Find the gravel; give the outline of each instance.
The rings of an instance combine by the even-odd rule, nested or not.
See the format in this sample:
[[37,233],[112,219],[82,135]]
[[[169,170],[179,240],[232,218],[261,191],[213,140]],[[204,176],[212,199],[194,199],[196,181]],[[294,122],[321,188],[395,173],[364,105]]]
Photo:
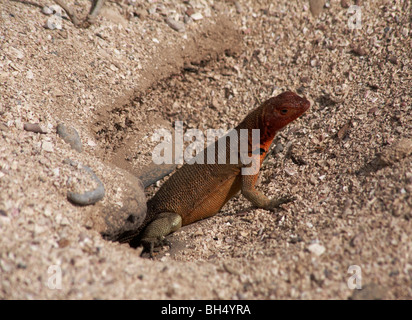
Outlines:
[[[64,18],[60,30],[43,28],[52,16],[40,12],[48,1],[39,0],[39,7],[13,1],[0,1],[0,231],[0,299],[410,299],[412,295],[412,175],[411,166],[412,112],[409,1],[327,1],[315,18],[308,2],[274,1],[119,1],[109,2],[90,29],[77,29]],[[145,164],[149,164],[155,142],[150,140],[154,130],[160,128],[171,129],[176,120],[184,120],[184,129],[232,128],[253,108],[266,99],[289,89],[311,100],[311,110],[279,134],[275,141],[276,150],[262,168],[258,188],[271,197],[293,194],[298,199],[273,212],[253,208],[242,196],[235,196],[216,216],[185,227],[171,236],[172,248],[163,247],[153,260],[141,259],[139,249],[104,240],[101,234],[128,226],[128,217],[132,214],[137,225],[146,214],[145,197],[140,182],[134,178]],[[64,158],[91,168],[105,186],[105,198],[93,205],[81,207],[67,201],[67,191],[81,192],[95,188],[95,184],[80,167],[66,164]],[[75,127],[84,142],[82,153],[77,152],[55,132],[59,122]],[[359,4],[362,10],[362,29],[349,29],[348,5]],[[350,266],[359,266],[362,273],[362,290],[348,288]],[[176,32],[164,21],[168,16],[185,25],[185,32]],[[41,134],[25,130],[24,123],[42,124],[47,131]],[[87,12],[91,2],[79,0],[71,5],[76,12]],[[148,198],[158,189],[157,185],[145,190]]]

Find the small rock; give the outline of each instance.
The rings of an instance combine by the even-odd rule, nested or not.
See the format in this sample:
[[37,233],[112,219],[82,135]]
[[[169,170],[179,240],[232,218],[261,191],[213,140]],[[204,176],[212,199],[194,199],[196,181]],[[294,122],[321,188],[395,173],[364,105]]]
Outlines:
[[135,16],[137,16],[139,19],[144,20],[147,16],[148,14],[146,10],[142,9],[139,9],[134,12]]
[[97,144],[92,140],[90,139],[88,139],[87,144],[91,147],[96,147]]
[[24,126],[24,130],[31,132],[45,134],[47,133],[47,130],[38,123],[25,123]]
[[363,56],[367,55],[367,51],[359,45],[353,49],[352,50],[353,53],[359,56]]
[[168,17],[166,20],[166,23],[174,30],[178,32],[185,32],[185,25],[182,23],[173,19],[173,18]]
[[316,178],[312,175],[311,175],[309,179],[309,182],[313,185],[317,185],[318,182]]
[[195,13],[193,7],[192,9],[191,7],[187,9],[185,13],[186,13],[186,15],[190,17],[192,15]]
[[53,12],[52,13],[59,16],[66,16],[63,9],[59,5],[55,4],[54,4],[50,6],[49,5],[49,9]]
[[388,61],[395,65],[399,64],[398,63],[397,57],[395,56],[390,56],[388,59]]
[[79,136],[77,132],[73,127],[67,126],[61,123],[57,125],[57,133],[65,142],[70,144],[72,148],[79,152],[82,152],[82,144]]
[[184,22],[185,24],[189,24],[193,22],[193,19],[189,16],[185,15],[184,18]]
[[287,167],[284,168],[285,173],[289,176],[293,176],[297,174],[297,173],[294,169]]
[[62,19],[60,15],[53,15],[47,19],[45,27],[51,30],[58,29],[56,30],[61,30],[62,28]]
[[405,138],[385,148],[378,156],[375,160],[376,164],[381,168],[387,166],[392,165],[397,162],[398,162],[412,154],[412,139]]
[[341,0],[341,7],[344,8],[349,8],[350,4],[349,6],[348,0]]
[[99,201],[104,197],[105,193],[105,189],[103,184],[90,167],[86,166],[83,166],[83,169],[88,172],[92,179],[97,183],[97,187],[93,190],[82,193],[77,193],[68,191],[67,196],[68,200],[77,205],[85,206],[94,204]]
[[44,6],[42,9],[42,13],[46,15],[51,15],[53,14],[53,10],[49,7],[48,6]]
[[284,148],[283,144],[279,142],[279,143],[276,144],[274,151],[276,154],[281,153],[284,149]]
[[200,230],[196,231],[193,235],[195,237],[200,236],[204,236],[204,234],[202,230]]
[[342,141],[342,140],[346,138],[351,127],[351,120],[344,125],[342,127],[338,132],[337,135],[338,139]]
[[223,266],[224,270],[230,274],[235,275],[240,275],[240,273],[236,268],[232,267],[228,264],[227,263],[223,263]]
[[346,199],[342,212],[343,215],[350,215],[352,212],[351,208],[350,210],[353,201],[350,199]]
[[14,52],[15,57],[18,59],[23,59],[24,57],[24,53],[21,51],[15,48],[12,48],[12,49]]
[[365,237],[363,232],[361,232],[357,234],[350,240],[350,246],[353,247],[357,247],[361,246],[364,241],[365,241]]
[[0,123],[0,131],[7,131],[8,130],[8,126],[5,124],[1,122]]
[[60,175],[60,169],[58,168],[54,168],[52,171],[54,176],[57,177],[61,176]]
[[193,14],[190,16],[194,21],[196,21],[200,20],[204,18],[202,14],[199,12],[197,12]]
[[310,62],[310,64],[312,67],[316,67],[318,65],[318,61],[316,59],[312,59]]
[[70,225],[70,224],[69,220],[65,217],[62,217],[62,218],[59,224],[63,226],[65,226]]
[[42,149],[47,152],[52,152],[54,151],[53,144],[49,141],[43,141],[42,144]]
[[239,14],[243,12],[243,10],[239,2],[237,1],[235,1],[234,6],[235,4],[236,12]]
[[325,0],[309,0],[310,10],[313,16],[316,17],[322,12],[325,2]]
[[68,246],[70,243],[70,241],[68,239],[64,238],[62,240],[61,238],[58,242],[59,248],[63,248]]
[[324,246],[323,246],[318,243],[314,243],[310,245],[309,244],[308,249],[309,251],[317,256],[318,256],[322,255],[325,251],[326,250]]
[[148,9],[148,13],[151,14],[151,15],[156,13],[157,8],[155,5],[153,6]]
[[26,76],[27,79],[33,79],[34,77],[34,75],[32,71],[30,70],[28,70]]

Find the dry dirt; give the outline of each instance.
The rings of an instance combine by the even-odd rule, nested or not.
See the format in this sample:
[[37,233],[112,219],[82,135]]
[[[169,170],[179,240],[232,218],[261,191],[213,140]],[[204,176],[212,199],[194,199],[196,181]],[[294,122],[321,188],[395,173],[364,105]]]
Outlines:
[[[0,299],[346,299],[350,298],[412,299],[412,106],[411,1],[356,1],[361,9],[361,29],[351,30],[348,25],[350,1],[328,1],[317,17],[312,14],[308,1],[246,1],[191,0],[187,1],[125,0],[109,1],[94,25],[87,29],[76,28],[65,18],[60,31],[44,28],[48,17],[41,8],[52,1],[0,1]],[[240,195],[233,198],[216,216],[185,227],[171,236],[172,248],[164,247],[153,260],[141,258],[139,249],[103,240],[100,233],[107,227],[107,213],[113,218],[126,207],[144,210],[144,199],[137,197],[130,206],[126,195],[141,194],[141,187],[134,177],[150,160],[154,144],[150,138],[156,128],[172,128],[174,121],[183,120],[185,129],[232,128],[261,101],[290,89],[311,100],[311,110],[276,136],[274,154],[263,167],[258,188],[271,197],[287,194],[296,195],[297,200],[274,212],[254,208]],[[105,197],[95,205],[80,207],[67,201],[67,191],[94,188],[94,183],[82,169],[82,164],[91,167],[106,187]],[[62,122],[77,129],[83,144],[83,153],[76,152],[56,134],[56,125]],[[362,290],[350,289],[348,268],[355,265],[360,267]],[[90,4],[87,0],[66,1],[80,17],[87,13]],[[169,16],[185,24],[185,32],[176,32],[164,21]],[[36,133],[24,130],[24,123],[40,123],[46,133]],[[201,19],[187,22],[188,14],[202,13]],[[149,198],[160,183],[145,191]],[[71,165],[64,159],[70,159],[78,165]]]

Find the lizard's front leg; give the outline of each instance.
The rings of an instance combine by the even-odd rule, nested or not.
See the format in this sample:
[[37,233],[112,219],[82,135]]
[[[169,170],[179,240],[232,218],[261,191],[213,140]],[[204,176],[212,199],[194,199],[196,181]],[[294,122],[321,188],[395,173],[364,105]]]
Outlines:
[[241,192],[253,205],[259,208],[267,209],[268,210],[273,209],[278,207],[282,204],[290,202],[295,200],[295,197],[283,197],[276,199],[271,199],[267,197],[261,192],[255,189],[255,184],[258,177],[258,174],[254,175],[242,175],[242,179]]
[[141,236],[141,243],[147,251],[149,251],[151,258],[152,256],[154,247],[162,245],[166,243],[165,237],[169,234],[178,230],[182,225],[182,220],[181,216],[175,213],[171,212],[163,212],[158,215],[144,230]]

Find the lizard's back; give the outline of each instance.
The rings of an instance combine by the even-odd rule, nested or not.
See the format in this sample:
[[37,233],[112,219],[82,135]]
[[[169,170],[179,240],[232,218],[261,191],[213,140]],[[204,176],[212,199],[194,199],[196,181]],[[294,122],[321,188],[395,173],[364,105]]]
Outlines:
[[[182,224],[186,225],[198,220],[209,217],[217,213],[229,199],[235,195],[240,190],[241,186],[240,168],[238,164],[203,164],[196,163],[192,164],[185,164],[172,175],[162,186],[152,199],[148,200],[148,215],[153,217],[162,212],[173,212],[179,214],[182,218]],[[215,150],[219,150],[216,146]]]

